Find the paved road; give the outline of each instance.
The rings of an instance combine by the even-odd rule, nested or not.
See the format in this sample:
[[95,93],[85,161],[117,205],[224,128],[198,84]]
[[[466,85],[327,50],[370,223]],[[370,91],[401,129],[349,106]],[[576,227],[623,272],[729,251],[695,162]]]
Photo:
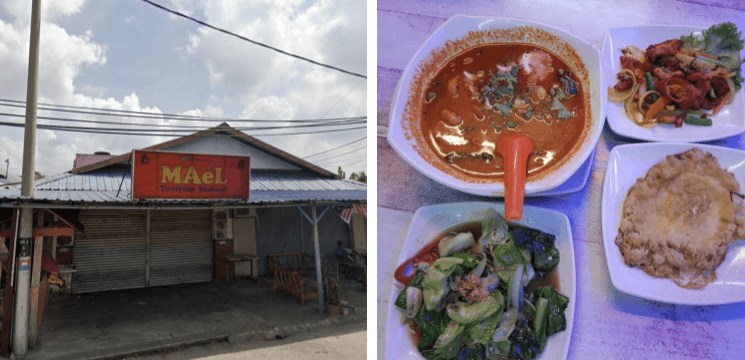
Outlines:
[[311,331],[298,333],[279,340],[273,340],[255,339],[213,343],[201,346],[172,349],[158,353],[143,354],[126,358],[132,360],[191,360],[195,359],[206,360],[257,359],[365,359],[367,355],[366,337],[367,323],[354,323],[335,326],[318,328]]
[[367,331],[361,331],[339,336],[332,336],[305,341],[270,347],[244,351],[236,353],[216,355],[200,358],[200,360],[227,360],[250,359],[297,359],[300,357],[307,360],[334,359],[365,359],[367,355],[366,337]]

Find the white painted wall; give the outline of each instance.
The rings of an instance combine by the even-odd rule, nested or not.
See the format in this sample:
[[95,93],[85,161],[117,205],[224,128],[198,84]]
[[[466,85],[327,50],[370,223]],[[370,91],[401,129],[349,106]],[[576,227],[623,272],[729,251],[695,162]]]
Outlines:
[[190,153],[220,155],[251,156],[250,165],[251,169],[297,170],[302,169],[283,160],[233,138],[226,136],[220,137],[202,137],[184,144],[174,146],[163,150],[168,151]]

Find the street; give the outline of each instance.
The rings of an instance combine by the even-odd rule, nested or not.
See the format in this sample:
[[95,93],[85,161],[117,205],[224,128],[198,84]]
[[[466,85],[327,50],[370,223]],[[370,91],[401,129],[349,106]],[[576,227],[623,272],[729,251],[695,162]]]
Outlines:
[[189,359],[212,360],[257,359],[296,359],[300,357],[304,359],[365,359],[367,355],[366,324],[361,323],[315,329],[311,332],[298,334],[279,340],[255,340],[213,343],[205,345],[170,350],[159,353],[143,354],[126,358],[141,360],[185,360]]
[[339,336],[334,336],[270,347],[251,350],[235,353],[210,356],[199,359],[202,360],[226,360],[249,359],[296,359],[300,357],[310,360],[333,359],[365,359],[367,355],[366,338],[367,331],[362,331]]

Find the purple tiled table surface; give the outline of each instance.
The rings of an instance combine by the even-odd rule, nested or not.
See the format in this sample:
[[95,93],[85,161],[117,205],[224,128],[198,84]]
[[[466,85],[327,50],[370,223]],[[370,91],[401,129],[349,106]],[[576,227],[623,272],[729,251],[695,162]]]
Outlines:
[[[391,147],[385,137],[393,92],[405,66],[419,47],[442,23],[455,14],[517,18],[543,23],[564,30],[584,39],[600,50],[606,28],[641,25],[688,25],[705,27],[725,21],[735,22],[739,29],[745,30],[745,2],[738,0],[629,1],[607,0],[585,1],[444,1],[377,0],[377,25],[377,114],[378,137],[377,141],[378,255],[378,357],[383,359],[386,320],[393,267],[391,260],[397,258],[406,229],[415,210],[421,206],[453,202],[494,200],[452,190],[423,176],[400,158]],[[526,204],[554,209],[564,213],[570,218],[576,255],[577,281],[576,315],[568,359],[745,359],[745,303],[715,306],[683,306],[650,301],[625,294],[615,289],[610,281],[603,248],[600,218],[602,184],[609,153],[614,146],[638,141],[617,136],[606,125],[598,142],[588,184],[581,191],[568,195],[527,199]],[[708,144],[737,148],[745,148],[745,136],[741,135],[715,141]]]

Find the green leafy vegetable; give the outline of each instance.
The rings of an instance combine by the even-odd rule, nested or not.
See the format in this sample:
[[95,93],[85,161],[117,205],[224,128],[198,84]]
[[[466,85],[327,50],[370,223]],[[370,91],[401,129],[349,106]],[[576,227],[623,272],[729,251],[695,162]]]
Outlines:
[[[467,336],[476,343],[485,344],[491,340],[491,338],[499,323],[500,317],[502,313],[503,307],[500,307],[500,309],[486,319],[480,322],[475,322],[468,326],[466,330]],[[495,292],[499,297],[498,301],[504,302],[503,298],[499,292]]]
[[451,321],[443,333],[438,338],[433,347],[440,356],[444,358],[454,358],[465,341],[465,334],[463,333],[465,329],[465,325]]
[[469,270],[474,268],[478,266],[480,262],[478,258],[474,255],[473,254],[461,253],[456,253],[451,256],[463,260],[462,264],[461,262],[461,267],[465,270]]
[[494,247],[492,251],[493,261],[495,266],[501,266],[510,267],[515,266],[519,264],[527,264],[530,262],[523,255],[520,250],[516,247],[514,241],[510,240],[507,243]]
[[427,310],[426,308],[422,307],[417,315],[417,323],[422,333],[422,336],[418,345],[420,350],[432,347],[438,338],[444,331],[450,321],[446,314],[440,311],[432,310]]
[[480,301],[469,304],[462,302],[452,304],[447,307],[447,314],[452,321],[463,324],[467,324],[484,320],[498,311],[504,306],[504,300],[499,292],[497,296],[488,296],[484,301]]
[[554,246],[555,236],[535,229],[524,227],[517,227],[512,230],[511,234],[517,246],[524,249],[530,249],[532,254],[531,262],[535,271],[549,271],[559,263],[560,257],[558,250]]
[[742,38],[742,34],[733,22],[727,22],[715,25],[706,30],[702,31],[701,38],[693,34],[686,36],[681,36],[684,48],[706,53],[711,55],[718,56],[720,60],[724,62],[724,66],[729,71],[736,74],[731,78],[736,88],[735,92],[740,90],[743,81],[740,68],[742,62],[740,56],[740,51],[743,49],[745,42]]
[[542,351],[539,337],[531,328],[528,319],[520,316],[517,320],[515,329],[510,336],[511,345],[509,355],[510,357],[525,360],[533,359]]
[[492,208],[487,210],[482,221],[482,236],[479,240],[479,245],[486,246],[497,245],[506,243],[509,239],[509,227],[507,222],[502,215]]
[[546,336],[550,336],[566,329],[567,324],[564,312],[569,302],[569,298],[557,292],[555,288],[551,286],[545,286],[547,287],[542,287],[536,290],[535,294],[539,299],[542,298],[549,300],[549,310],[546,328]]
[[422,287],[421,283],[424,277],[424,271],[418,271],[409,283],[399,294],[394,304],[398,307],[402,309],[406,309],[406,304],[407,300],[406,291],[408,287],[415,287],[421,289]]
[[536,270],[541,271],[548,271],[555,267],[559,263],[560,259],[560,252],[554,247],[552,247],[547,250],[543,249],[534,253],[533,266]]
[[541,348],[545,347],[546,337],[546,326],[548,318],[549,310],[549,305],[550,301],[545,298],[540,298],[537,305],[534,321],[535,332],[539,337],[541,341]]

